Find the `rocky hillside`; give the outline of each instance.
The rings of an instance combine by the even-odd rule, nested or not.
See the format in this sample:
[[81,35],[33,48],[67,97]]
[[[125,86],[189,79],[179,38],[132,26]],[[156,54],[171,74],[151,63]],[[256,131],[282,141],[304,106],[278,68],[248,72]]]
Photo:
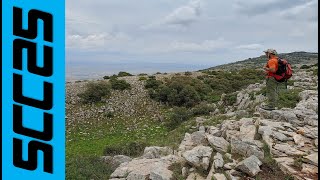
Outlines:
[[[145,87],[147,75],[119,77],[130,84],[131,88],[122,91],[112,90],[111,95],[97,103],[83,104],[79,96],[92,81],[82,81],[67,83],[66,88],[67,166],[67,179],[112,179],[126,180],[155,179],[159,180],[180,179],[215,179],[219,180],[232,179],[318,179],[318,129],[318,89],[317,64],[317,53],[315,62],[311,57],[307,68],[295,68],[293,76],[286,91],[288,94],[281,97],[280,108],[271,112],[262,110],[258,107],[264,100],[265,82],[257,82],[231,93],[222,94],[217,102],[206,102],[210,106],[200,106],[200,110],[211,108],[210,113],[189,118],[174,128],[166,127],[166,122],[170,119],[174,108],[165,103],[157,101],[151,98],[149,92]],[[193,72],[179,75],[196,78],[210,77],[214,75],[203,72]],[[156,74],[155,79],[165,81],[178,75],[174,73],[170,74]],[[85,161],[83,157],[93,157],[101,159]],[[100,80],[95,82],[109,82],[109,80]],[[183,118],[184,114],[180,114],[179,118]]]
[[[186,133],[177,150],[166,147],[157,147],[159,146],[146,147],[142,156],[134,159],[122,155],[113,157],[107,156],[102,157],[105,161],[114,163],[119,166],[111,175],[111,179],[160,179],[164,180],[175,179],[199,180],[252,179],[259,177],[259,179],[297,179],[301,180],[318,179],[318,92],[314,90],[307,90],[311,87],[317,89],[318,78],[304,71],[300,71],[294,78],[296,82],[291,88],[303,88],[304,90],[299,94],[300,100],[294,108],[284,108],[272,111],[266,111],[257,107],[253,117],[237,119],[234,115],[246,107],[251,101],[247,94],[249,92],[262,87],[258,84],[250,86],[246,89],[238,93],[237,102],[234,109],[228,112],[228,118],[221,123],[214,126],[210,126],[206,125],[207,119],[200,117],[196,118],[198,131],[191,133]],[[271,170],[277,166],[283,173]],[[312,85],[305,82],[314,82]]]
[[[266,59],[267,59],[265,55],[261,55],[263,56],[252,58],[250,58],[232,63],[217,66],[203,70],[201,71],[210,70],[237,70],[243,68],[249,68],[247,67],[254,68],[261,68],[266,63]],[[312,65],[318,63],[318,53],[304,52],[294,52],[290,53],[284,53],[277,55],[281,58],[287,59],[294,67],[298,68],[302,65]]]

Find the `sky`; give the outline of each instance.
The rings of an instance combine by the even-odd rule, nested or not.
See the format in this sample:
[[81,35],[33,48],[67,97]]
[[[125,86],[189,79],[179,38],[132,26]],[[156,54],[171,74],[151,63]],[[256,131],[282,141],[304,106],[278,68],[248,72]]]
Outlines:
[[144,63],[152,62],[159,63],[171,63],[217,65],[263,55],[263,50],[270,48],[276,49],[280,53],[297,51],[318,52],[318,0],[213,0],[101,0],[67,0],[66,5],[66,61],[91,63],[96,62],[110,62],[115,63],[119,62]]

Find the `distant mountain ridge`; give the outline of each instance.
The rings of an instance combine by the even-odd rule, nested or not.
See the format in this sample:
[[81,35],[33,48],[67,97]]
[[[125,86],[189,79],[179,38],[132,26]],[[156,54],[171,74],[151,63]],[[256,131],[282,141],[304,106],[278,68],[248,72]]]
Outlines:
[[[249,58],[244,60],[226,64],[220,65],[213,67],[201,70],[199,71],[216,70],[238,70],[244,68],[262,68],[262,67],[266,62],[267,58],[265,55],[261,55],[263,56],[253,58]],[[312,52],[308,52],[298,51],[300,52],[282,53],[278,55],[281,58],[287,59],[292,66],[297,66],[305,64],[308,65],[314,64],[318,63],[318,53]]]

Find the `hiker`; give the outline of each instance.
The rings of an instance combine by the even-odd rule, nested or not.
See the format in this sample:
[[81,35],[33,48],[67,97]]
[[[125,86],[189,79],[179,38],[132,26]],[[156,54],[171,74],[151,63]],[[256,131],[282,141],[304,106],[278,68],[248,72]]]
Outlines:
[[278,98],[279,83],[274,77],[278,69],[278,59],[276,50],[272,49],[267,49],[269,50],[264,51],[268,59],[268,61],[266,65],[264,67],[265,70],[267,75],[266,77],[267,99],[267,104],[263,106],[261,106],[262,109],[269,110],[274,110],[277,104]]

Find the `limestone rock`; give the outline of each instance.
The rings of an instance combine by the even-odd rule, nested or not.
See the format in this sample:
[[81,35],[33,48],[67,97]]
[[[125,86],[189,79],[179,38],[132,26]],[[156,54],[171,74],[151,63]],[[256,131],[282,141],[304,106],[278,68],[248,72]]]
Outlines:
[[182,155],[187,161],[189,163],[195,167],[202,168],[205,170],[207,170],[209,166],[209,160],[211,156],[212,152],[213,151],[211,147],[203,146],[201,145],[196,147],[191,150],[184,152]]
[[303,160],[311,164],[318,166],[318,153],[313,153],[307,156],[305,156]]
[[237,164],[236,169],[237,169],[249,175],[250,176],[254,176],[258,174],[261,171],[259,166],[263,165],[262,164],[262,162],[255,156],[253,155],[249,157],[242,161]]
[[148,179],[152,174],[152,176],[158,178],[156,179],[168,180],[173,177],[172,176],[172,172],[168,169],[173,163],[178,163],[182,161],[181,158],[173,155],[169,155],[169,156],[161,158],[153,159],[134,159],[131,161],[126,163],[122,163],[111,175],[110,178],[124,178],[133,180],[142,179]]
[[256,127],[253,122],[252,119],[246,118],[244,118],[239,121],[246,121],[241,125],[240,130],[240,135],[242,139],[247,139],[254,140],[254,138],[256,134]]
[[283,152],[288,155],[293,156],[301,156],[306,155],[306,153],[298,150],[288,144],[276,144],[273,148],[282,152]]
[[218,151],[223,152],[227,152],[228,148],[228,146],[231,144],[222,137],[218,137],[207,134],[207,138],[211,146]]
[[318,167],[313,165],[303,163],[302,166],[302,168],[301,172],[308,174],[318,174]]
[[124,155],[117,155],[113,157],[109,156],[104,156],[102,157],[104,161],[111,164],[116,167],[118,167],[120,164],[128,162],[132,160],[132,158]]
[[304,137],[303,136],[299,134],[295,134],[294,136],[293,134],[293,138],[295,143],[296,144],[300,146],[304,146],[305,142],[304,144]]
[[224,164],[224,161],[222,156],[218,151],[214,157],[214,164],[215,168],[218,168],[216,169],[221,168],[222,168]]
[[252,155],[254,155],[260,159],[261,161],[264,157],[264,154],[262,150],[254,144],[250,144],[250,143],[237,140],[232,140],[231,143],[231,151],[232,153],[236,153],[242,155],[246,157],[248,157]]
[[168,155],[173,154],[173,150],[172,149],[168,147],[163,147],[154,146],[150,147],[146,147],[144,150],[143,158],[151,159],[163,157]]

